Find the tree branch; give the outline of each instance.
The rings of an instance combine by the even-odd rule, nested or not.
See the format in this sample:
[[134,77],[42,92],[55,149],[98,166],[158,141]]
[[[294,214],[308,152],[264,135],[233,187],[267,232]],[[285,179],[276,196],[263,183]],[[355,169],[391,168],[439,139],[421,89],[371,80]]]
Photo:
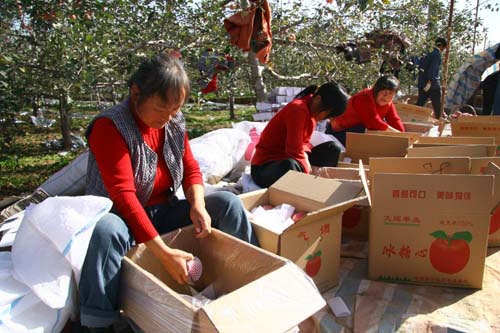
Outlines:
[[302,46],[315,47],[336,51],[336,46],[321,43],[313,42],[291,41],[283,39],[276,38],[272,38],[273,43],[277,43],[285,45],[294,44]]
[[287,30],[293,27],[301,24],[305,21],[305,17],[302,17],[300,20],[293,23],[290,23],[289,25],[282,27],[278,30],[271,33],[274,35],[285,33]]
[[264,66],[264,69],[268,71],[274,78],[282,80],[292,80],[311,79],[317,79],[317,77],[312,75],[312,74],[305,73],[295,76],[284,76],[277,73],[271,68],[268,66]]

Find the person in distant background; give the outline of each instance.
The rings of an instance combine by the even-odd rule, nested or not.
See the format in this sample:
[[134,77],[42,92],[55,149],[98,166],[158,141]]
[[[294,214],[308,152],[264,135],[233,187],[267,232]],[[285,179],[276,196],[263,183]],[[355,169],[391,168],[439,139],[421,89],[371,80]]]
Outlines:
[[430,98],[433,106],[435,118],[439,119],[441,114],[441,91],[440,78],[441,54],[448,44],[445,38],[437,38],[433,50],[426,55],[419,67],[418,84],[417,83],[418,91],[418,97],[416,105],[420,106],[424,106],[428,99]]
[[319,87],[315,85],[309,86],[301,92],[288,104],[271,119],[261,135],[251,162],[251,174],[255,183],[262,187],[268,187],[290,170],[308,173],[311,171],[311,165],[320,166],[336,166],[340,153],[340,148],[332,141],[325,142],[311,149],[310,140],[318,121],[339,116],[344,112],[349,97],[339,84],[332,82],[328,82]]
[[396,94],[399,88],[399,80],[393,76],[381,76],[375,83],[373,87],[365,89],[353,95],[349,100],[346,111],[342,116],[332,119],[327,126],[326,133],[334,135],[345,147],[346,141],[346,132],[364,133],[366,129],[374,130],[400,132],[404,132],[405,130],[392,101]]

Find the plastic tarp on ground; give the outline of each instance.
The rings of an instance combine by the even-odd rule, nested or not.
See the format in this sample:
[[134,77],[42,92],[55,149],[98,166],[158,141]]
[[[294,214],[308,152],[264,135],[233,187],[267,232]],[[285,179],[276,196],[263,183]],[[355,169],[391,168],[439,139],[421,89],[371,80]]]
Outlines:
[[367,259],[359,259],[366,256],[366,243],[357,242],[349,245],[344,244],[342,251],[343,255],[355,256],[359,258],[342,258],[339,285],[323,294],[325,301],[337,295],[342,298],[351,312],[351,317],[336,318],[327,306],[314,316],[319,331],[323,333],[330,332],[461,332],[500,332],[500,307],[497,302],[500,297],[500,248],[490,250],[487,259],[483,286],[482,290],[452,288],[386,283],[367,279]]

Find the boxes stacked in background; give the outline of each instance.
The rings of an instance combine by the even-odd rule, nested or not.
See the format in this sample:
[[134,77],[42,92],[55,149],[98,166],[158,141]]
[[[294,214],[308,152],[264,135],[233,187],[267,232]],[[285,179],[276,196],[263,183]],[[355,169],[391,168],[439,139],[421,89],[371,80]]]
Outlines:
[[[457,119],[450,120],[452,133],[453,136],[476,137],[495,137],[497,145],[500,141],[500,117],[496,116],[462,116]],[[497,146],[496,155],[500,155],[500,146]]]
[[363,189],[361,184],[351,184],[297,172],[290,171],[269,188],[244,194],[239,196],[246,209],[251,210],[255,207],[269,204],[273,206],[285,203],[293,206],[299,211],[307,212],[306,216],[279,234],[270,230],[259,221],[253,221],[252,223],[262,248],[291,260],[304,270],[314,281],[320,291],[325,291],[335,286],[338,282],[340,255],[341,224],[343,212],[366,199],[362,194]]
[[268,101],[261,102],[257,102],[256,105],[257,113],[253,114],[253,119],[257,121],[262,121],[269,120],[284,106],[293,100],[296,95],[301,92],[305,88],[293,87],[277,87],[270,92]]
[[372,180],[369,187],[365,181],[365,189],[369,194],[371,209],[369,243],[369,277],[378,280],[464,287],[481,288],[483,276],[486,249],[494,235],[498,232],[491,214],[500,200],[500,169],[492,163],[483,171],[484,175],[471,175],[471,166],[474,159],[482,164],[496,157],[469,158],[471,157],[421,157],[417,158],[370,158],[370,174],[368,178],[362,170],[362,178]]
[[142,244],[133,248],[124,259],[122,266],[122,285],[121,304],[125,315],[130,318],[145,332],[282,332],[290,330],[322,308],[326,303],[308,277],[297,267],[284,259],[241,241],[217,230],[213,230],[211,235],[203,239],[195,239],[193,227],[191,226],[167,234],[162,237],[168,246],[187,251],[200,258],[203,265],[203,275],[194,287],[200,290],[208,286],[212,289],[216,299],[200,307],[195,306],[191,299],[185,295],[190,293],[190,288],[176,283],[165,270],[163,266],[149,250]]

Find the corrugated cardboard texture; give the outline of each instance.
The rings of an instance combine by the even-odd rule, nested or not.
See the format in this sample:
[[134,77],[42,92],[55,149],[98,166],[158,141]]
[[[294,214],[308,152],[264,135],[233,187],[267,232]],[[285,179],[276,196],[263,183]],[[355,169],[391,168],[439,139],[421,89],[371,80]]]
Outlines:
[[[372,198],[372,214],[370,224],[369,278],[391,281],[481,288],[484,268],[494,180],[494,176],[454,175],[421,175],[381,174],[374,174]],[[435,245],[436,240],[434,233],[444,233],[449,237],[458,233],[470,233],[471,241],[445,247],[441,256]],[[460,260],[466,260],[464,266],[459,266],[455,273],[444,273],[442,266],[455,262],[460,265]],[[466,251],[471,251],[467,258]],[[431,263],[432,258],[437,258]]]
[[402,137],[396,137],[380,135],[353,133],[348,132],[346,142],[346,155],[352,158],[353,162],[357,162],[361,159],[364,164],[368,164],[369,157],[404,157],[410,142],[408,138]]
[[290,329],[323,307],[325,303],[315,288],[299,269],[280,258],[216,230],[209,237],[199,240],[193,236],[193,226],[162,236],[169,246],[189,251],[200,258],[203,264],[203,271],[201,282],[196,285],[200,290],[207,286],[212,285],[218,298],[198,310],[174,290],[182,291],[186,288],[172,283],[171,279],[164,274],[162,265],[147,249],[144,245],[140,245],[130,252],[123,262],[122,287],[122,303],[125,314],[147,332],[259,332],[265,327],[273,331],[282,332]]
[[443,146],[437,147],[415,148],[408,148],[408,152],[407,157],[437,157],[454,156],[461,157],[465,156],[472,157],[484,157],[493,156],[495,146],[479,145],[462,145],[460,146]]

